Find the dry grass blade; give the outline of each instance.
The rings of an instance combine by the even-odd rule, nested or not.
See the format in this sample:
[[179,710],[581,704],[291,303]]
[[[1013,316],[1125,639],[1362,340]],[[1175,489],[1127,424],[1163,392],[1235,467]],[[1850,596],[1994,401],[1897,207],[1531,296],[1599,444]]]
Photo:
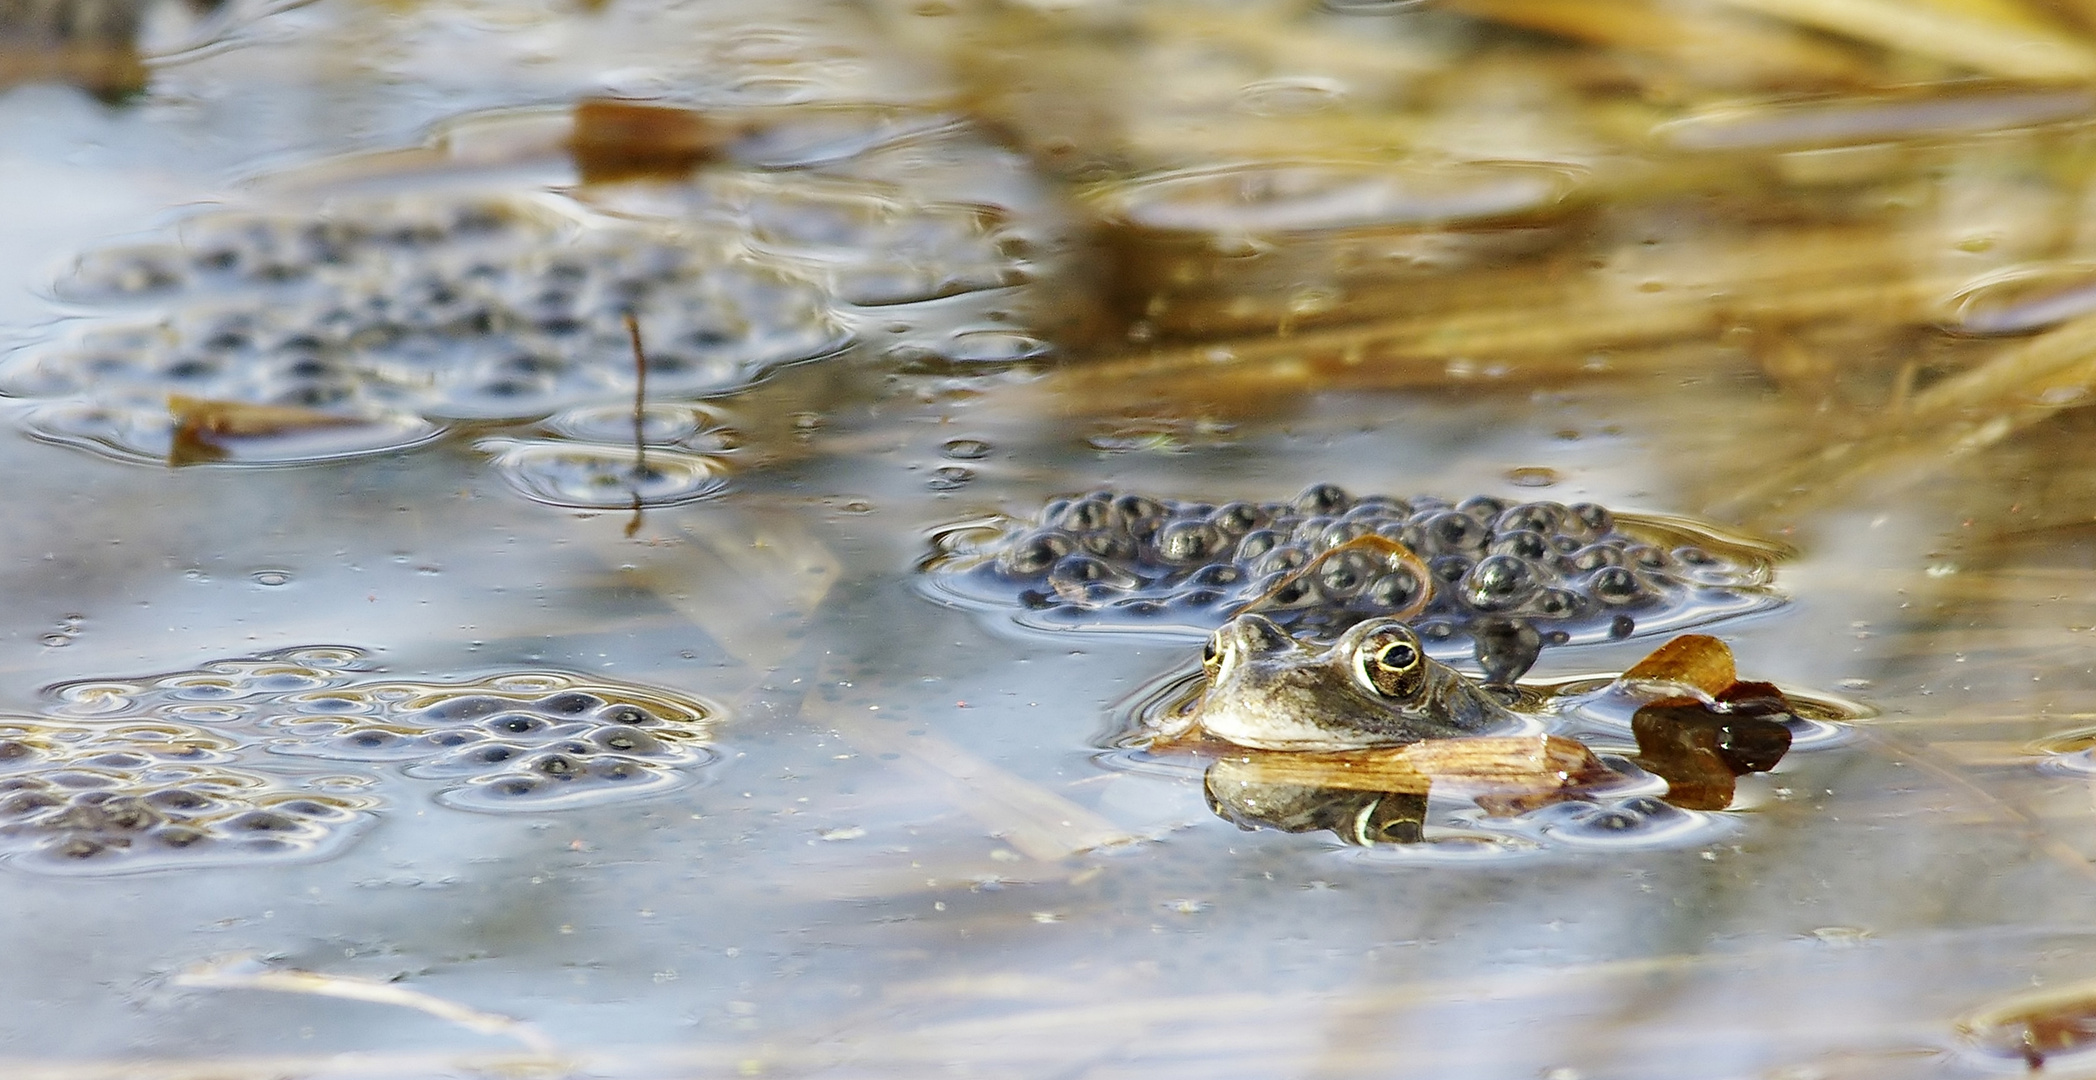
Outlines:
[[2096,394],[2096,316],[2086,316],[2005,349],[1986,362],[1910,396],[1904,408],[1855,439],[1834,442],[1789,465],[1761,472],[1755,481],[1735,487],[1705,508],[1707,513],[1733,520],[1752,520],[1774,510],[1795,507],[1808,499],[1822,501],[1840,497],[1868,478],[1882,498],[1938,473],[1948,464],[2066,410],[2086,406]]
[[[1099,401],[1269,401],[1272,394],[1327,389],[1403,388],[1494,381],[1522,382],[1596,378],[1678,366],[1682,361],[1664,348],[1675,343],[1705,341],[1716,327],[1739,323],[1796,324],[1836,318],[1891,325],[1921,322],[1970,275],[1912,275],[1911,256],[1884,239],[1842,251],[1845,234],[1830,229],[1825,244],[1792,234],[1790,253],[1777,252],[1775,241],[1704,253],[1716,265],[1753,268],[1754,280],[1716,281],[1671,293],[1628,296],[1600,289],[1512,290],[1468,296],[1462,307],[1440,313],[1209,344],[1187,345],[1059,369],[1046,384],[1065,398],[1065,409],[1091,411]],[[1827,253],[1827,262],[1795,274],[1782,273],[1806,253]]]
[[554,1043],[529,1025],[505,1016],[489,1013],[391,983],[297,970],[235,970],[235,965],[248,963],[245,959],[203,964],[173,976],[172,983],[181,987],[212,989],[242,989],[313,995],[409,1008],[483,1034],[512,1037],[534,1053],[550,1056],[557,1052]]
[[1852,37],[1906,53],[1955,64],[1998,77],[2032,81],[2075,81],[2096,78],[2096,48],[2076,37],[2028,19],[1985,18],[1969,11],[1949,10],[1910,0],[1717,0],[1729,6]]
[[1870,75],[1869,66],[1857,55],[1785,28],[1726,13],[1632,0],[1444,0],[1440,6],[1511,26],[1552,34],[1594,45],[1648,55],[1672,62],[1694,77],[1728,82],[1785,85],[1864,82]]

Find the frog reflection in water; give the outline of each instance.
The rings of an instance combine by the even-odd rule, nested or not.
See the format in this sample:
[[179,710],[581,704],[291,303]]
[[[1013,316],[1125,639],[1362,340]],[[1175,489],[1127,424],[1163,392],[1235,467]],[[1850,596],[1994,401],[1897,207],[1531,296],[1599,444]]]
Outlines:
[[1427,739],[1491,733],[1519,728],[1521,721],[1486,690],[1453,669],[1428,658],[1415,631],[1398,619],[1378,618],[1357,623],[1330,646],[1306,645],[1260,614],[1240,614],[1214,633],[1202,653],[1208,684],[1190,717],[1209,734],[1242,746],[1270,750],[1341,750],[1410,744]]

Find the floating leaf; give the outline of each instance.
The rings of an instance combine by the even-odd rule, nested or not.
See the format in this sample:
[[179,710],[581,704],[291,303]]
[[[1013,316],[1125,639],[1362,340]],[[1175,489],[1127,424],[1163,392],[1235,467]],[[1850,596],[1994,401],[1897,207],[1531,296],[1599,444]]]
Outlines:
[[1669,683],[1695,689],[1715,699],[1736,682],[1736,668],[1731,651],[1721,640],[1707,635],[1686,634],[1678,636],[1654,651],[1623,674],[1621,682]]
[[1775,686],[1765,683],[1737,683],[1721,692],[1713,703],[1687,698],[1666,698],[1642,706],[1633,717],[1632,728],[1640,749],[1639,764],[1669,782],[1668,801],[1685,809],[1722,810],[1733,800],[1736,776],[1773,769],[1791,747],[1792,734],[1782,720],[1792,717],[1791,706]]

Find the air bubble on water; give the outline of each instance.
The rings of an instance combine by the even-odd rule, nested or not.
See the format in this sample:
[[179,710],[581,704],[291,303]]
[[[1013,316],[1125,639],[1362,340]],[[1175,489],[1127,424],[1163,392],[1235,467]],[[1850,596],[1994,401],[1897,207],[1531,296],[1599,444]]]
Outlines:
[[952,363],[973,364],[1007,363],[1038,359],[1046,356],[1053,350],[1046,341],[1020,331],[997,329],[984,329],[957,332],[930,346],[939,358]]
[[727,466],[718,458],[657,448],[638,455],[631,446],[607,446],[546,440],[485,439],[475,447],[492,456],[495,469],[516,491],[535,501],[554,506],[597,509],[677,505],[716,496],[728,487]]
[[[676,447],[710,454],[732,449],[735,439],[725,428],[725,414],[717,409],[699,404],[649,402],[643,407],[640,440],[650,447]],[[634,441],[634,411],[630,403],[583,406],[569,409],[548,418],[543,426],[554,435],[579,442],[630,447]]]
[[927,486],[935,491],[953,491],[965,485],[975,477],[973,470],[958,466],[945,466],[933,470],[927,480]]

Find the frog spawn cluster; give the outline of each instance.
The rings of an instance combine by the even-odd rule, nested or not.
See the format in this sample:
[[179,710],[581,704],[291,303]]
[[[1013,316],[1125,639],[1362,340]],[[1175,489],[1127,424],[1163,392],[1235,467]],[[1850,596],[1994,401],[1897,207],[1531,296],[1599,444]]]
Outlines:
[[[968,600],[1017,606],[1023,622],[1055,628],[1178,622],[1212,627],[1249,602],[1299,636],[1329,637],[1366,618],[1403,611],[1428,598],[1412,624],[1438,655],[1447,655],[1468,640],[1487,665],[1518,677],[1540,644],[1600,640],[1667,631],[1778,602],[1766,588],[1769,563],[1711,537],[1624,520],[1597,504],[1517,503],[1481,495],[1455,504],[1437,497],[1353,497],[1336,487],[1319,484],[1289,502],[1191,503],[1106,491],[1051,502],[1030,521],[1006,521],[989,540],[961,530],[941,538],[946,551],[926,565],[938,587]],[[1365,550],[1324,554],[1368,535],[1395,541],[1422,559],[1429,581],[1409,566],[1392,567]],[[1510,639],[1513,660],[1495,662],[1487,653]]]
[[400,763],[408,776],[451,782],[436,795],[440,803],[466,809],[497,811],[559,808],[682,786],[693,776],[688,769],[714,760],[714,752],[697,742],[705,720],[703,709],[625,688],[587,687],[562,677],[510,675],[438,690],[428,685],[386,683],[296,697],[287,702],[292,712],[277,716],[271,726],[284,734],[271,743],[279,754],[351,761]]
[[[624,316],[635,313],[648,345],[650,393],[670,398],[738,390],[775,366],[834,353],[852,340],[832,298],[803,277],[721,251],[669,224],[618,224],[591,218],[550,198],[454,196],[336,203],[314,213],[210,212],[179,223],[172,240],[89,252],[56,288],[61,299],[84,306],[89,316],[57,339],[23,349],[0,366],[0,393],[50,401],[28,420],[42,437],[128,458],[165,458],[171,437],[167,396],[313,409],[356,421],[314,457],[373,451],[421,441],[452,420],[523,421],[578,403],[630,394],[635,371]],[[266,443],[250,449],[258,460],[274,460]]]
[[134,680],[100,680],[58,685],[45,716],[0,719],[0,856],[35,868],[106,871],[307,858],[335,850],[388,803],[383,780],[394,769],[410,779],[436,781],[438,803],[492,813],[555,810],[656,793],[692,783],[715,754],[706,744],[712,718],[704,706],[631,686],[588,682],[553,673],[511,673],[457,684],[377,681],[359,675],[369,666],[357,650],[314,647],[208,664],[197,669]]
[[22,717],[0,719],[0,850],[43,869],[98,868],[147,869],[161,866],[280,860],[325,852],[353,835],[374,801],[353,793],[365,783],[357,777],[309,776],[295,788],[276,775],[230,765],[237,744],[196,728],[162,722],[131,723],[105,727]]

